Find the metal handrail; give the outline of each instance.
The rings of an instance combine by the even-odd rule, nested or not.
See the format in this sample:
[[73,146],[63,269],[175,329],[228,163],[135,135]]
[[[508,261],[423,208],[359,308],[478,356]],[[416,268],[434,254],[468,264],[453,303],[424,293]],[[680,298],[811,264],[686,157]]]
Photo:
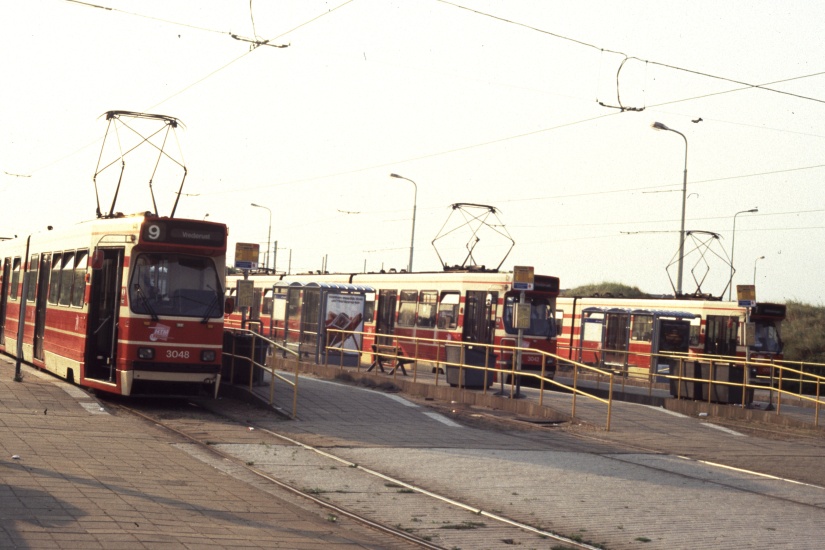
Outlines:
[[[297,413],[298,385],[299,377],[298,360],[300,353],[288,348],[269,338],[262,336],[254,331],[246,329],[224,328],[224,330],[234,335],[245,334],[252,337],[250,357],[238,355],[235,348],[236,338],[232,338],[232,348],[231,353],[223,352],[225,356],[231,357],[230,368],[230,383],[234,384],[235,360],[240,359],[246,361],[249,366],[249,392],[253,391],[254,375],[256,367],[265,372],[269,371],[270,379],[269,406],[273,405],[275,381],[280,380],[292,388],[292,408],[291,417],[296,419]],[[266,364],[259,363],[256,359],[257,341],[259,340],[266,344],[269,349],[276,349],[287,355],[291,355],[296,358],[294,374],[294,380],[290,380],[275,371],[275,364],[274,360],[268,368]]]
[[[582,396],[607,405],[606,430],[610,430],[612,407],[612,390],[614,382],[614,373],[588,365],[569,360],[547,352],[530,348],[477,343],[443,339],[425,338],[382,333],[382,337],[391,338],[392,346],[400,349],[399,342],[408,342],[414,346],[416,356],[408,356],[412,361],[412,370],[413,382],[417,381],[418,369],[418,362],[433,362],[433,360],[418,357],[419,346],[428,345],[436,349],[436,365],[459,367],[459,381],[464,380],[463,368],[484,371],[486,377],[510,375],[511,395],[514,395],[516,376],[539,380],[539,405],[543,406],[545,386],[548,385],[571,392],[573,396],[571,416],[575,418],[576,402],[577,396]],[[546,365],[548,360],[557,362],[562,361],[573,366],[576,374],[580,369],[609,379],[609,387],[608,398],[602,398],[587,392],[578,387],[576,375],[573,386],[569,386],[546,376]],[[490,358],[497,351],[509,352],[512,358],[511,368],[507,369],[493,365],[467,365],[464,360],[464,350],[466,346],[485,347],[485,357]],[[543,369],[541,374],[519,370],[515,364],[515,358],[518,351],[541,355]],[[440,356],[442,347],[448,345],[462,346],[460,363],[450,362]],[[328,333],[338,332],[346,335],[377,336],[373,333],[329,328]],[[374,352],[366,352],[358,349],[359,361],[359,368],[365,353],[375,356],[394,358],[393,354]],[[438,385],[440,370],[436,368],[435,384]],[[325,365],[330,364],[326,361],[330,354],[324,353]],[[488,389],[484,383],[482,391],[486,393]],[[339,348],[325,347],[327,351]],[[459,384],[459,389],[464,389],[464,384]],[[398,376],[396,368],[392,376]]]

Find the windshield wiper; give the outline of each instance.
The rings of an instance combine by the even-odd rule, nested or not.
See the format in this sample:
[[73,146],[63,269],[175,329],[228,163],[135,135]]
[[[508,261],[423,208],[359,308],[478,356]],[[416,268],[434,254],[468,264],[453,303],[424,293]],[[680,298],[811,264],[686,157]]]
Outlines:
[[211,301],[208,306],[204,317],[201,321],[202,325],[203,324],[207,323],[212,316],[212,311],[220,299],[221,295],[218,291],[213,289],[207,285],[210,290],[214,290],[215,294],[214,298]]
[[141,301],[150,314],[153,321],[158,321],[159,317],[152,307],[148,298],[143,291],[139,283],[135,285],[136,292]]

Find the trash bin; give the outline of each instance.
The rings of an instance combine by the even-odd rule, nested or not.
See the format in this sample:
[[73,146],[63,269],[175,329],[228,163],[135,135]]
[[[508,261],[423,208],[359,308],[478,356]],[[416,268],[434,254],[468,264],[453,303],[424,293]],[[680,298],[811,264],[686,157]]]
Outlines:
[[[685,361],[682,365],[682,371],[681,375],[683,379],[673,378],[670,379],[670,392],[674,397],[678,395],[682,398],[687,399],[700,399],[708,384],[691,380],[685,380],[684,378],[698,379],[703,378],[703,371],[702,366],[696,361],[691,362]],[[672,376],[678,377],[679,373],[679,368],[677,363],[672,369]],[[680,392],[677,394],[677,386],[681,383]],[[704,377],[707,378],[707,373]]]
[[[255,338],[250,334],[238,334],[225,330],[223,341],[222,378],[232,383],[243,384],[250,384],[250,368],[252,357],[258,365],[266,365],[267,346],[266,342],[259,338]],[[252,384],[263,382],[263,370],[259,368],[252,368]],[[233,356],[229,355],[234,353],[234,373],[232,373]],[[254,341],[254,356],[253,353],[253,339]],[[234,375],[230,380],[230,374]]]
[[[711,400],[718,403],[729,404],[742,404],[743,390],[741,383],[744,381],[744,367],[727,364],[717,364],[714,368],[713,379],[716,381],[727,382],[738,385],[717,384],[713,384]],[[753,389],[747,388],[745,396],[745,405],[751,404],[753,400]]]
[[[445,357],[447,362],[452,364],[446,365],[446,380],[452,386],[458,386],[470,388],[491,388],[494,376],[493,372],[472,368],[461,368],[456,365],[461,364],[461,352],[462,346],[452,345],[445,345]],[[481,367],[485,367],[485,360],[488,368],[495,368],[496,362],[496,356],[492,353],[487,353],[486,348],[481,347],[465,346],[464,351],[464,365],[469,365]]]

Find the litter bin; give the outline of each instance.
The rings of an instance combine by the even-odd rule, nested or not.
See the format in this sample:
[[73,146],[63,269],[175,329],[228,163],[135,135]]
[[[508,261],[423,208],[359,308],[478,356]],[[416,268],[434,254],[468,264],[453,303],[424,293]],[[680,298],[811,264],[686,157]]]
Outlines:
[[[683,378],[700,379],[703,377],[703,369],[699,362],[695,361],[691,362],[685,361],[682,365],[682,380],[675,378],[670,378],[670,392],[674,397],[678,395],[682,398],[687,399],[700,399],[704,391],[705,399],[707,396],[707,383],[700,382],[696,382],[692,380],[686,380]],[[677,363],[672,369],[672,376],[678,376],[679,372],[679,367]],[[680,383],[680,392],[677,394],[677,387]],[[705,373],[704,378],[708,378]]]
[[[239,384],[250,384],[250,367],[252,359],[260,365],[266,365],[267,344],[262,339],[256,338],[249,334],[238,334],[225,330],[223,341],[222,379]],[[263,378],[263,370],[259,368],[252,368],[252,384],[262,383]],[[233,354],[234,352],[234,377],[230,378],[232,372]],[[254,356],[253,353],[253,339],[254,341]]]
[[[744,367],[726,364],[718,364],[714,366],[713,381],[727,382],[738,385],[717,384],[713,384],[711,400],[718,403],[727,404],[742,404],[743,390],[742,383],[744,379]],[[751,404],[753,400],[753,389],[746,389],[745,400],[745,405]],[[707,397],[707,393],[705,393],[705,398]]]
[[[453,345],[445,345],[445,357],[447,362],[452,364],[446,365],[446,380],[452,386],[458,386],[470,388],[491,388],[494,376],[493,372],[474,368],[459,368],[458,364],[461,364],[461,346]],[[485,367],[485,359],[487,368],[495,368],[496,362],[496,356],[492,353],[487,353],[486,348],[477,348],[467,345],[464,349],[464,365],[469,365],[481,367]]]

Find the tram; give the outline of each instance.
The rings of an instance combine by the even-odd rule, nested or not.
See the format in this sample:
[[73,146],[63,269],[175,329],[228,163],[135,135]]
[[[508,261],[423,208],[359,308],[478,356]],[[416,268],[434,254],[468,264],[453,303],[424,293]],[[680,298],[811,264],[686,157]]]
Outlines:
[[[519,303],[521,291],[514,289],[513,272],[478,269],[453,269],[439,272],[393,272],[371,273],[279,275],[249,275],[254,284],[253,303],[247,318],[265,335],[277,340],[286,340],[284,320],[287,316],[287,289],[292,285],[303,283],[355,285],[371,289],[366,296],[363,349],[368,351],[374,345],[395,341],[406,356],[428,361],[445,360],[444,348],[433,340],[449,340],[498,346],[517,346],[519,332],[514,326],[514,305]],[[522,347],[556,354],[556,325],[554,315],[559,288],[559,278],[547,275],[534,275],[534,290],[523,291],[530,310],[530,327],[523,330]],[[553,359],[541,354],[524,352],[521,359],[521,370],[540,372],[543,364],[547,377],[554,375],[556,365]],[[512,352],[499,349],[493,359],[499,367],[510,370],[513,361]],[[226,318],[227,327],[240,327],[244,320],[240,312],[235,312]],[[227,291],[231,296],[241,275],[227,277]],[[477,353],[489,354],[481,345]]]
[[[556,315],[559,337],[559,354],[563,357],[609,368],[618,366],[646,374],[652,371],[667,372],[667,361],[659,361],[654,355],[661,352],[685,352],[696,355],[736,356],[743,358],[770,360],[782,359],[781,325],[787,313],[783,304],[759,303],[749,310],[733,302],[703,299],[643,298],[596,297],[558,297]],[[769,367],[757,368],[757,375],[769,375]],[[749,323],[754,332],[748,331]]]
[[224,306],[223,302],[227,228],[221,223],[162,217],[148,213],[133,215],[116,215],[85,222],[63,230],[51,230],[0,242],[0,351],[85,387],[126,396],[145,393],[188,391],[184,387],[212,390],[216,395],[220,379]]

